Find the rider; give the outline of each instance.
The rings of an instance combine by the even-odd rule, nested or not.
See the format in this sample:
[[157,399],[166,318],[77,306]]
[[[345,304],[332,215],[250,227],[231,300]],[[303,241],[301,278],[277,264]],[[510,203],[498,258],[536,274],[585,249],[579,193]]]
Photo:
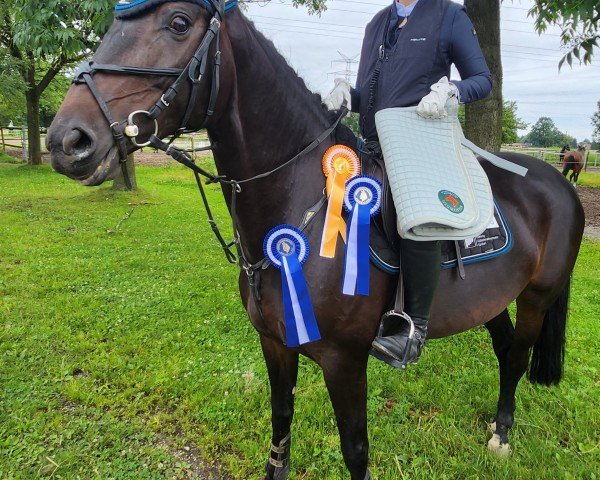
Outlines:
[[[375,113],[383,108],[417,106],[417,113],[425,118],[440,119],[446,117],[445,104],[449,98],[456,97],[462,103],[470,103],[486,97],[492,89],[491,75],[478,42],[476,32],[463,6],[448,0],[395,0],[393,4],[376,14],[366,28],[357,78],[356,88],[352,88],[345,79],[336,79],[334,88],[323,102],[332,110],[338,110],[344,102],[360,115],[361,136],[368,142],[378,140],[374,117]],[[409,323],[397,322],[392,329],[375,338],[372,346],[376,357],[396,367],[417,361],[425,341],[431,305],[439,277],[441,251],[438,241],[415,241],[401,239],[401,249],[406,313],[411,317],[415,327],[413,336],[409,338]],[[461,76],[461,80],[449,82],[451,64],[455,65]]]

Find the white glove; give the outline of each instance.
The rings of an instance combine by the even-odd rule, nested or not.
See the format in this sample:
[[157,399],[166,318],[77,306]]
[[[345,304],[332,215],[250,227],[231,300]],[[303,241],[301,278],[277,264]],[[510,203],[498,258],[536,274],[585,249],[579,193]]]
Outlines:
[[458,91],[457,87],[449,82],[447,77],[445,76],[441,78],[439,82],[431,86],[431,92],[423,98],[417,107],[417,113],[424,118],[435,119],[441,119],[447,116],[445,106],[448,99],[454,97],[458,98]]
[[324,100],[324,103],[329,110],[339,110],[342,106],[345,100],[346,106],[350,111],[351,107],[351,103],[350,84],[345,79],[341,78],[334,79],[335,85],[333,89]]

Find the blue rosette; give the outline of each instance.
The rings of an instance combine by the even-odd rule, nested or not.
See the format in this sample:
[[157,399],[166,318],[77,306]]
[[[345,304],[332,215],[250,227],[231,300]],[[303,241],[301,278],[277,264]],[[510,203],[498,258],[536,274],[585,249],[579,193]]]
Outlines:
[[286,331],[286,346],[295,347],[321,339],[307,286],[301,267],[308,257],[310,250],[307,238],[303,232],[290,225],[284,224],[271,229],[265,237],[263,245],[264,254],[281,273],[284,316]]
[[359,175],[349,180],[346,185],[346,192],[344,200],[344,206],[350,217],[347,229],[347,239],[344,268],[342,292],[347,295],[369,295],[370,277],[369,252],[370,228],[371,218],[379,213],[381,206],[382,187],[378,179],[365,175]]

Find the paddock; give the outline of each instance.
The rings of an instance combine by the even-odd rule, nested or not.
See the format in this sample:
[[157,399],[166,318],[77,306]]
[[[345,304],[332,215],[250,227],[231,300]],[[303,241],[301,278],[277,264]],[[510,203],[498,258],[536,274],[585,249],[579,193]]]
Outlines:
[[[84,188],[51,172],[48,167],[0,166],[0,231],[0,306],[3,322],[0,344],[0,404],[0,477],[54,477],[248,479],[262,470],[269,429],[269,388],[258,339],[237,298],[237,269],[225,263],[204,219],[191,174],[179,166],[138,167],[139,192],[115,192],[106,187]],[[493,419],[497,394],[496,362],[487,333],[482,327],[443,341],[430,341],[426,354],[417,366],[402,374],[371,360],[368,404],[372,474],[376,479],[423,478],[588,478],[600,468],[599,436],[600,409],[596,400],[600,379],[599,280],[600,240],[587,237],[574,272],[564,380],[558,387],[546,389],[523,382],[518,389],[516,423],[512,435],[513,456],[505,462],[487,454],[485,425]],[[292,478],[338,480],[345,475],[333,414],[318,366],[303,359],[297,392]],[[599,228],[598,189],[580,188],[590,228]],[[213,185],[207,189],[222,224],[228,219],[220,191]],[[598,182],[598,176],[587,173],[581,184]]]

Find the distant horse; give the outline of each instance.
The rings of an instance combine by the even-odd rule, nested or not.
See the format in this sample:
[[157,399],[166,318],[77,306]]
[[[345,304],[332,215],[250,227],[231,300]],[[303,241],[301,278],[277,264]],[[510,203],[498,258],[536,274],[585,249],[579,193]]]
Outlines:
[[584,166],[585,158],[585,152],[586,150],[584,146],[579,146],[577,150],[572,152],[570,151],[564,153],[563,162],[563,168],[562,173],[564,177],[567,177],[568,172],[572,170],[569,180],[571,183],[576,184],[578,180],[579,174],[582,170]]
[[[322,199],[325,182],[321,162],[326,149],[339,142],[354,147],[355,137],[342,125],[331,131],[332,117],[277,51],[238,8],[221,15],[225,6],[215,0],[206,0],[206,8],[195,2],[161,2],[132,17],[115,21],[93,58],[94,64],[77,77],[94,76],[94,88],[82,82],[71,86],[46,138],[54,169],[86,185],[97,185],[117,175],[124,120],[135,115],[139,125],[127,127],[140,143],[157,127],[160,137],[175,133],[184,121],[191,130],[205,127],[214,146],[214,157],[227,204],[236,219],[242,256],[239,286],[243,304],[259,335],[271,385],[272,443],[265,479],[282,480],[289,474],[290,440],[299,353],[320,364],[335,412],[344,460],[353,480],[369,479],[367,420],[367,359],[382,314],[389,309],[398,279],[371,266],[370,296],[344,296],[340,289],[343,267],[343,244],[338,242],[335,260],[312,254],[303,266],[322,340],[291,349],[284,344],[281,275],[273,267],[252,269],[263,257],[263,237],[272,227],[284,223],[299,225],[308,209]],[[496,198],[513,232],[514,247],[502,257],[471,265],[464,281],[452,270],[443,270],[431,313],[430,338],[444,337],[486,324],[499,362],[500,393],[490,450],[508,452],[508,430],[513,426],[516,387],[529,366],[529,380],[548,385],[560,382],[562,374],[569,282],[583,235],[584,213],[575,191],[565,185],[559,173],[548,164],[525,155],[502,153],[502,157],[530,169],[526,177],[515,176],[482,161]],[[304,231],[314,251],[318,251],[325,214],[321,208]],[[158,104],[161,111],[156,126],[148,113],[131,113]],[[172,95],[170,75],[183,69],[185,77]],[[285,162],[320,137],[319,145],[290,164]],[[506,307],[516,298],[516,323],[514,327]],[[198,53],[206,39],[210,49]],[[128,140],[127,151],[138,148]]]

